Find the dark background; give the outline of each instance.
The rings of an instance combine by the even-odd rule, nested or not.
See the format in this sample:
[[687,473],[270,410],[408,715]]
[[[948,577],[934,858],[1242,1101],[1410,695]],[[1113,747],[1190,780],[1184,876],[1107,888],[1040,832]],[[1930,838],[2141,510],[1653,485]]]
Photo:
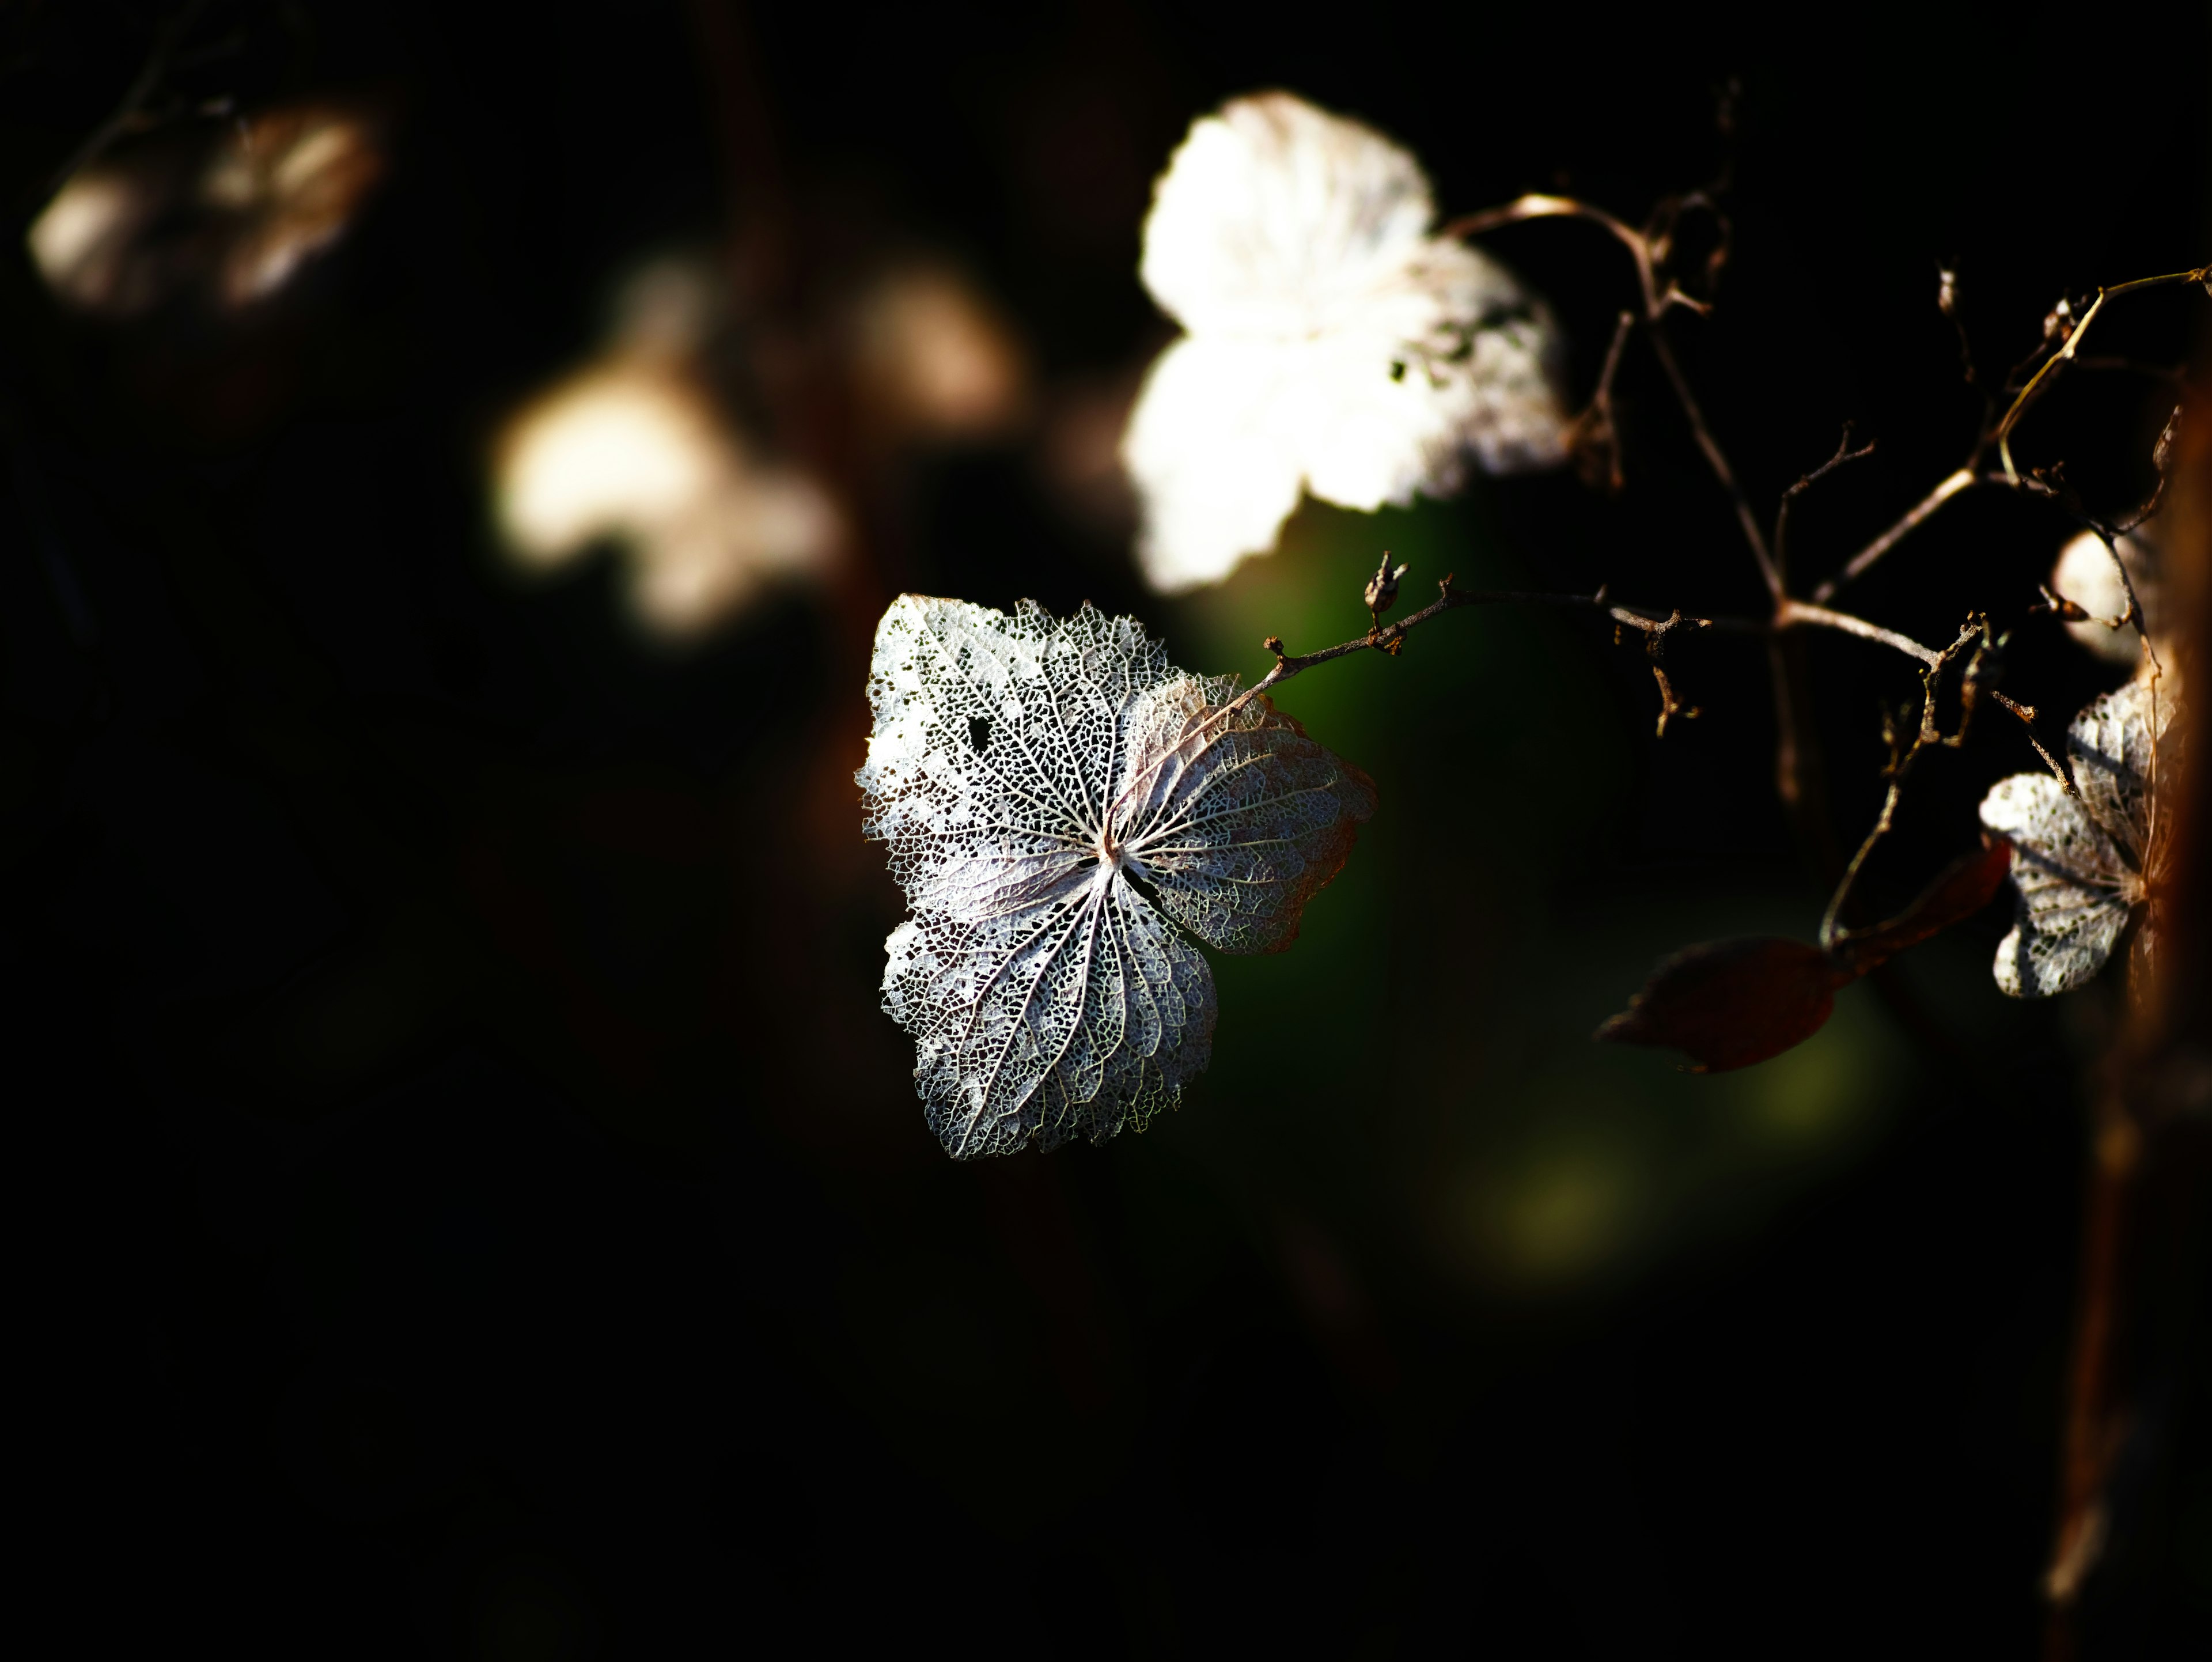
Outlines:
[[[890,247],[957,259],[1013,320],[1043,391],[1128,376],[1169,334],[1133,275],[1149,183],[1192,118],[1232,94],[1278,84],[1381,125],[1425,158],[1447,213],[1563,187],[1628,216],[1730,166],[1735,241],[1715,318],[1669,327],[1756,502],[1826,457],[1847,417],[1881,448],[1805,505],[1796,559],[1816,576],[1960,461],[1980,415],[1935,277],[1954,261],[1985,379],[2027,352],[2053,298],[2206,257],[2205,9],[1865,9],[1751,33],[1657,10],[1073,7],[1044,15],[918,8],[224,3],[193,27],[224,50],[176,73],[184,100],[352,94],[389,113],[390,169],[347,239],[263,314],[86,320],[54,306],[12,234],[4,253],[0,928],[18,1152],[21,1441],[57,1478],[27,1509],[88,1647],[125,1631],[256,1654],[580,1659],[926,1639],[1025,1653],[1654,1655],[2028,1654],[2037,1644],[2081,1176],[2081,1080],[2115,1009],[2108,986],[2041,1009],[2006,1005],[1989,983],[1997,909],[1849,994],[1820,1039],[1758,1070],[1703,1081],[1584,1038],[1672,947],[1753,928],[1809,934],[1826,886],[1774,805],[1765,664],[1747,645],[1693,642],[1672,668],[1704,715],[1655,740],[1649,675],[1594,625],[1551,615],[1455,614],[1385,661],[1319,670],[1283,703],[1381,782],[1384,808],[1286,958],[1220,963],[1216,1063],[1173,1119],[1107,1148],[955,1166],[922,1124],[906,1043],[873,1002],[897,894],[856,827],[866,638],[896,590],[1136,610],[1194,669],[1259,671],[1262,633],[1310,646],[1358,631],[1357,587],[1379,546],[1462,581],[1589,586],[1696,611],[1750,609],[1756,576],[1647,359],[1624,372],[1628,490],[1610,501],[1565,476],[1484,484],[1460,502],[1370,518],[1308,504],[1276,554],[1188,603],[1146,597],[1116,527],[1057,501],[1028,437],[855,459],[826,349],[825,297]],[[664,247],[705,248],[732,273],[735,361],[799,355],[750,419],[838,490],[860,533],[842,576],[771,597],[706,644],[671,652],[626,624],[610,557],[535,587],[503,574],[485,510],[484,450],[503,411],[590,351],[619,271]],[[2186,1266],[2163,1266],[2146,1367],[2154,1436],[2085,1629],[2087,1655],[2178,1655],[2212,1634],[2212,1431]],[[2060,722],[2113,677],[2025,612],[2066,527],[2049,508],[2000,493],[1961,502],[1850,597],[1883,622],[1942,641],[1970,606],[2018,628],[2007,685]],[[18,230],[147,58],[163,8],[17,3],[4,15],[4,184]],[[1879,801],[1878,705],[1914,694],[1899,660],[1826,639],[1810,648],[1838,839],[1855,840]],[[2022,442],[2116,504],[2144,488],[2158,388],[2118,375],[2069,383]],[[1936,760],[1872,887],[1893,902],[1963,846],[1988,783],[2033,764],[2015,729]],[[1543,225],[1488,240],[1553,301],[1587,389],[1628,275],[1595,233]],[[2179,362],[2204,305],[2172,292],[2112,316],[2106,350]]]

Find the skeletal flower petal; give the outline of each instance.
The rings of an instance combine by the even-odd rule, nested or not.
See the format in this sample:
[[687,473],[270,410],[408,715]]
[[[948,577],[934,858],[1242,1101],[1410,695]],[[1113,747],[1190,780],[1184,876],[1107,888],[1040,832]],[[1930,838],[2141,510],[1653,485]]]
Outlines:
[[1176,924],[1225,952],[1276,951],[1291,940],[1305,901],[1335,874],[1374,803],[1372,784],[1259,698],[1234,705],[1234,680],[1186,675],[1132,618],[1109,619],[1087,606],[1062,621],[1027,601],[1012,616],[962,602],[905,595],[879,624],[869,687],[876,722],[863,769],[866,834],[885,842],[913,915],[888,939],[884,1007],[917,1041],[916,1084],[932,1128],[956,1159],[1050,1147],[1079,1135],[1099,1142],[1174,1103],[1206,1062],[1218,1008],[1208,965]]
[[2019,898],[2015,925],[2000,945],[1993,970],[2000,989],[2011,996],[2045,996],[2071,989],[2093,977],[2106,960],[2130,912],[2124,887],[2132,875],[2112,842],[2056,779],[2047,775],[2017,775],[2002,781],[1990,792],[1980,810],[1984,825],[2011,839],[2011,874]]
[[1549,465],[1561,460],[1563,421],[1553,368],[1557,347],[1547,315],[1504,268],[1465,245],[1430,236],[1434,204],[1414,158],[1370,129],[1279,92],[1237,100],[1195,124],[1157,186],[1139,273],[1157,301],[1189,332],[1153,366],[1124,439],[1123,457],[1146,509],[1139,552],[1149,581],[1166,591],[1219,579],[1246,554],[1266,551],[1303,490],[1363,510],[1458,489],[1470,461],[1492,472]]
[[2000,945],[1994,968],[1999,989],[2013,996],[2040,997],[2069,990],[2087,982],[2106,962],[2136,907],[2149,897],[2164,839],[2156,813],[2156,769],[2179,765],[2178,746],[2168,734],[2179,698],[2171,676],[2162,694],[2143,681],[2094,700],[2077,717],[2069,732],[2067,760],[2081,794],[2077,800],[2050,775],[2015,775],[1994,786],[1980,808],[1983,824],[2011,839],[2011,875],[2019,896],[2016,925]]
[[2069,729],[2067,747],[2069,766],[2090,814],[2139,870],[2145,861],[2152,832],[2152,782],[2158,763],[2156,752],[2179,708],[2176,682],[2169,676],[2161,688],[2141,680],[2091,701],[2078,715]]

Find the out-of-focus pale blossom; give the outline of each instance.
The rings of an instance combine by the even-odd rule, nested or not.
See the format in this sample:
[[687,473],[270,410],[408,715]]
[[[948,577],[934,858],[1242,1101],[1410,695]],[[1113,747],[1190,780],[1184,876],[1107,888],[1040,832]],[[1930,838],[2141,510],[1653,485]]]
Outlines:
[[861,401],[875,423],[900,437],[960,441],[998,437],[1018,424],[1027,413],[1030,386],[1025,351],[1011,325],[972,283],[949,266],[933,261],[896,265],[862,292],[851,318],[853,363]]
[[1554,334],[1546,310],[1503,267],[1474,249],[1431,235],[1435,214],[1428,183],[1414,157],[1371,129],[1281,92],[1237,99],[1195,123],[1158,184],[1145,232],[1140,276],[1156,300],[1187,332],[1153,366],[1124,437],[1121,454],[1143,502],[1138,553],[1149,581],[1171,592],[1219,580],[1245,555],[1268,551],[1302,492],[1364,510],[1458,489],[1470,465],[1494,472],[1554,465],[1565,457]]
[[74,310],[112,319],[136,317],[191,290],[217,310],[240,311],[272,297],[346,232],[386,168],[378,121],[362,111],[330,104],[307,103],[275,107],[254,117],[104,158],[73,174],[33,222],[27,239],[33,262],[52,294]]
[[[2116,663],[2134,665],[2142,660],[2141,639],[2133,623],[2113,627],[2127,611],[2127,594],[2110,551],[2095,531],[2084,531],[2064,545],[2050,575],[2049,586],[2055,594],[2078,605],[2092,615],[2089,619],[2067,622],[2067,633],[2098,656]],[[2146,527],[2116,539],[2116,546],[2140,604],[2144,630],[2157,640],[2163,629],[2164,597],[2161,569],[2154,540]]]
[[619,297],[613,341],[600,358],[530,401],[510,418],[499,437],[494,464],[498,525],[511,558],[526,570],[555,569],[608,540],[620,545],[628,562],[629,597],[640,621],[653,633],[673,640],[698,636],[734,615],[774,581],[818,575],[834,557],[842,531],[835,504],[808,478],[756,454],[690,367],[720,299],[707,272],[682,262],[662,262],[639,274]]

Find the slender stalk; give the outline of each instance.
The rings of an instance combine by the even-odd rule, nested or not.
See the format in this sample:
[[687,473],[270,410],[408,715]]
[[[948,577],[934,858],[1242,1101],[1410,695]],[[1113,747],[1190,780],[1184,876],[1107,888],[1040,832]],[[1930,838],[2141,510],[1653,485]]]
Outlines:
[[1836,612],[1784,596],[1777,608],[1774,627],[1781,630],[1808,625],[1832,629],[1884,644],[1931,667],[1943,662],[1943,654],[1902,634],[1849,614]]
[[1959,492],[1978,482],[1971,462],[1947,477],[1904,515],[1857,552],[1837,573],[1814,587],[1812,600],[1818,604],[1826,603],[1844,585],[1856,579]]
[[1784,585],[1761,527],[1721,448],[1707,426],[1688,383],[1660,330],[1656,326],[1647,332],[1653,350],[1672,384],[1694,437],[1711,469],[1731,496],[1740,524],[1771,596],[1779,601],[1784,595]]

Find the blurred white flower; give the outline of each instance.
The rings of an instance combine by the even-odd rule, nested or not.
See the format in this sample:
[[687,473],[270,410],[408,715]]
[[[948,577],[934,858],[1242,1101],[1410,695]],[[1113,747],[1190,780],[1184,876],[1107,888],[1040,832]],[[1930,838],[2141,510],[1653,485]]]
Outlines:
[[386,168],[380,124],[368,110],[319,102],[274,107],[247,119],[135,148],[97,161],[71,176],[33,222],[26,239],[33,262],[50,290],[72,309],[118,320],[139,315],[195,289],[216,307],[239,312],[272,297],[347,232]]
[[499,439],[494,466],[498,526],[512,559],[527,569],[550,570],[611,539],[628,556],[630,600],[641,622],[655,634],[673,638],[698,636],[737,613],[773,581],[818,574],[834,556],[842,527],[828,495],[803,475],[757,457],[689,366],[712,323],[719,298],[706,272],[685,262],[664,262],[642,271],[618,297],[613,339],[601,358],[551,387],[511,416]]
[[1547,313],[1502,266],[1470,247],[1430,235],[1435,213],[1427,181],[1413,156],[1370,129],[1279,92],[1236,100],[1195,123],[1158,184],[1145,230],[1140,276],[1158,302],[1188,331],[1153,366],[1123,441],[1122,457],[1144,503],[1139,554],[1149,581],[1170,592],[1220,580],[1246,554],[1267,551],[1304,490],[1340,505],[1368,510],[1459,488],[1470,460],[1490,472],[1547,466],[1562,460],[1564,417],[1552,368],[1557,344]]
[[866,290],[853,310],[851,348],[860,396],[868,414],[883,428],[900,436],[954,441],[998,437],[1018,425],[1027,412],[1030,390],[1027,356],[1013,327],[975,284],[945,264],[917,259],[891,267]]
[[[2065,624],[2068,634],[2100,658],[2132,666],[2142,660],[2141,641],[2132,623],[2116,629],[2112,624],[2127,612],[2127,596],[2110,551],[2095,531],[2083,531],[2063,546],[2048,583],[2053,593],[2081,606],[2092,618]],[[2115,539],[2118,552],[2140,603],[2144,629],[2156,639],[2163,629],[2163,590],[2156,545],[2147,527]]]
[[[2016,997],[2045,997],[2082,985],[2104,966],[2136,907],[2154,900],[2171,837],[2172,810],[2160,811],[2160,786],[2180,765],[2179,736],[2170,731],[2179,704],[2179,686],[2170,673],[2159,686],[2142,679],[2084,707],[2069,730],[2066,752],[2078,798],[2048,773],[2017,775],[2002,781],[1988,794],[1979,813],[1984,825],[2011,840],[2011,876],[2018,892],[2017,922],[1999,947],[1993,971],[2000,990]],[[2141,954],[2147,961],[2156,921],[2154,904]]]

